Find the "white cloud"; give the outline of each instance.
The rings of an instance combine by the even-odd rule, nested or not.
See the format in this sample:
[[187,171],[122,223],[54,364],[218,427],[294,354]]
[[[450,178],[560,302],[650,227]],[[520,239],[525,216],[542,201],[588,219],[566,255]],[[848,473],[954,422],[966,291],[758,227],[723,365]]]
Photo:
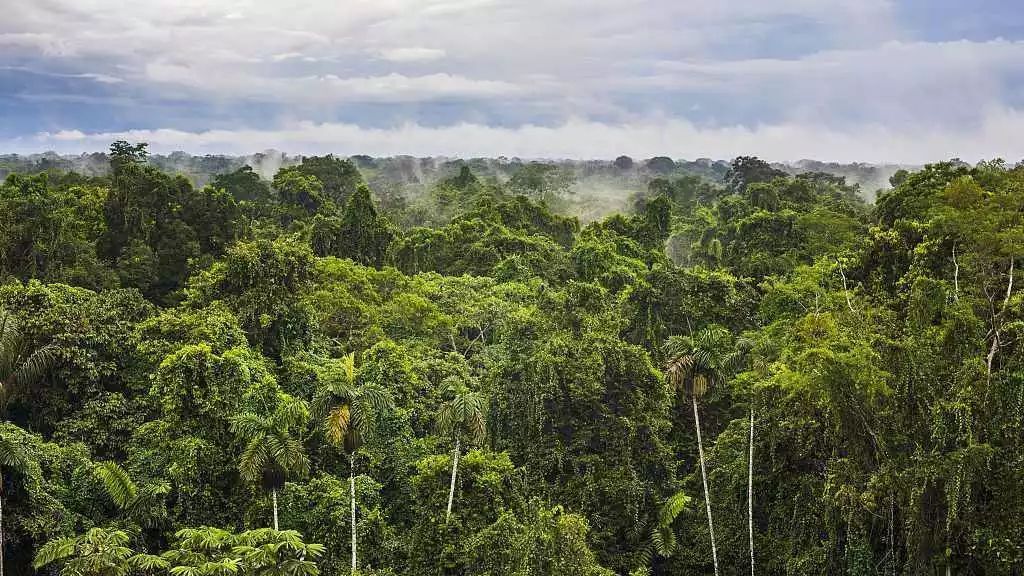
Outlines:
[[623,153],[639,158],[664,155],[680,158],[712,157],[729,158],[749,153],[771,160],[785,161],[806,158],[841,161],[924,163],[957,157],[971,161],[999,157],[1014,161],[1024,158],[1024,142],[1018,137],[1024,130],[1024,112],[1007,109],[992,109],[976,129],[963,131],[948,127],[903,132],[884,125],[863,125],[847,132],[810,125],[787,123],[754,127],[734,126],[702,128],[678,119],[651,119],[633,124],[617,125],[574,119],[557,126],[526,125],[513,129],[466,123],[442,127],[425,127],[413,123],[386,129],[364,128],[350,124],[305,122],[273,130],[216,130],[193,132],[168,129],[86,134],[76,130],[40,134],[34,137],[4,143],[4,149],[28,152],[52,149],[63,152],[81,152],[102,149],[115,139],[149,142],[154,151],[186,150],[196,152],[245,154],[271,148],[294,153],[321,153],[386,155],[513,156],[528,158],[612,158]]
[[[925,132],[952,147],[942,157],[1009,148],[1006,143],[984,148],[980,135],[1000,136],[991,119],[1021,104],[1019,93],[1024,83],[1024,43],[1011,40],[923,42],[901,28],[892,0],[444,0],[348,0],[340,10],[336,0],[307,0],[299,10],[289,3],[254,0],[149,0],[127,9],[112,0],[51,0],[11,3],[0,23],[0,63],[25,65],[106,84],[95,92],[148,104],[147,117],[153,127],[168,126],[160,107],[173,100],[165,117],[181,118],[184,106],[196,106],[195,118],[214,118],[209,125],[255,124],[266,131],[235,131],[255,138],[329,147],[380,134],[379,149],[400,152],[388,138],[405,136],[454,147],[457,136],[482,134],[535,156],[559,150],[586,152],[598,142],[574,144],[558,140],[563,134],[611,138],[653,150],[660,134],[671,130],[676,147],[684,137],[714,148],[695,156],[785,152],[786,158],[892,151],[896,157],[929,157],[942,151],[909,135]],[[443,117],[426,120],[456,124],[446,129],[409,125],[406,132],[379,132],[350,125],[314,123],[341,118],[372,126],[427,116],[433,103],[454,100],[467,105],[445,107]],[[312,120],[303,129],[274,130],[281,118]],[[32,86],[19,94],[47,93],[54,102],[62,96],[53,87]],[[203,146],[213,132],[181,137]],[[553,131],[524,124],[564,122]],[[810,139],[806,142],[777,142],[782,134]],[[255,101],[264,117],[253,121]],[[487,128],[486,122],[522,128]],[[473,141],[498,151],[482,137]],[[222,146],[234,146],[227,134]]]
[[11,71],[51,77],[60,78],[82,79],[91,80],[103,84],[116,84],[124,82],[122,78],[106,74],[89,72],[79,73],[67,73],[51,72],[43,70],[36,70],[22,66],[6,66],[0,65],[0,70],[5,71]]
[[441,73],[412,76],[396,73],[377,76],[343,77],[333,74],[280,78],[246,78],[244,74],[237,72],[211,76],[190,65],[154,61],[146,66],[146,74],[151,81],[196,89],[223,98],[245,98],[287,104],[292,103],[390,102],[428,101],[440,98],[489,98],[521,94],[526,89],[505,81],[468,78],[463,76]]
[[886,0],[733,0],[724,3],[699,0],[376,0],[349,0],[341,10],[335,0],[307,0],[300,11],[287,3],[250,0],[150,0],[125,11],[122,3],[111,0],[50,0],[46,2],[17,2],[6,10],[0,26],[0,41],[17,47],[19,57],[35,54],[124,68],[124,78],[144,88],[151,82],[174,84],[200,97],[212,90],[217,97],[252,91],[252,87],[311,75],[356,79],[382,77],[405,71],[394,67],[417,63],[423,75],[441,74],[521,85],[527,76],[551,76],[584,90],[600,89],[601,83],[625,73],[631,61],[653,62],[662,57],[691,58],[706,54],[710,44],[748,33],[743,24],[781,17],[802,17],[849,36],[866,37],[888,27],[890,6]]
[[396,48],[381,50],[379,54],[381,58],[394,62],[424,62],[436,60],[443,58],[446,53],[444,50],[434,48],[416,47],[403,47],[401,48]]

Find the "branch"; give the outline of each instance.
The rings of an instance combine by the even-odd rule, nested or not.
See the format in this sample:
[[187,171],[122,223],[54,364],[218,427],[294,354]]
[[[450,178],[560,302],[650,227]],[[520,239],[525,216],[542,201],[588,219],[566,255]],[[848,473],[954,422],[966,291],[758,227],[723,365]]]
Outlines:
[[856,311],[852,305],[847,285],[847,279],[845,275],[844,269],[839,259],[836,257],[836,262],[839,268],[839,271],[842,279],[844,294],[848,307],[852,313],[856,313]]
[[1011,256],[1010,262],[1008,283],[1005,297],[999,314],[1001,315],[1006,309],[1012,294],[1013,283],[1014,275],[1014,269],[1015,261]]
[[1009,275],[1005,297],[998,313],[993,313],[993,324],[990,333],[992,333],[992,342],[986,359],[987,377],[987,381],[991,381],[992,367],[995,357],[1000,347],[1000,319],[1006,310],[1012,294],[1015,263],[1014,258],[1010,258]]

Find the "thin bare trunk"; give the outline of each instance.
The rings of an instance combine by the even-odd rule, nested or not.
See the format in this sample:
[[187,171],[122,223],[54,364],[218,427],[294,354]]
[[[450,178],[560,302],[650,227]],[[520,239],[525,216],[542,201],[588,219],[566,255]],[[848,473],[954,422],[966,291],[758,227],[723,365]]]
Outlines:
[[0,576],[3,576],[4,568],[4,545],[3,514],[3,492],[2,494],[3,486],[3,477],[1,472],[0,475]]
[[[1010,263],[1006,293],[1001,307],[998,313],[993,313],[991,333],[993,340],[986,358],[987,377],[987,381],[990,382],[991,378],[993,362],[1001,344],[1000,337],[1000,329],[1001,317],[1005,311],[1012,295],[1014,277],[1015,261],[1011,258]],[[987,398],[987,388],[986,390],[986,400]]]
[[276,532],[279,528],[278,519],[278,505],[277,492],[276,488],[272,490],[273,514],[273,521],[274,529]]
[[844,269],[841,263],[836,259],[838,265],[842,281],[845,299],[849,309],[852,313],[856,313],[856,311],[852,305],[852,302],[849,293],[847,284],[847,280]]
[[447,505],[446,524],[450,518],[452,510],[454,494],[456,483],[457,470],[460,452],[460,440],[458,437],[457,439],[454,452],[453,464],[450,483],[450,491]]
[[695,425],[698,443],[699,456],[702,476],[710,538],[711,542],[714,571],[715,576],[719,575],[717,556],[717,551],[713,526],[712,511],[705,463],[705,459],[700,426],[698,406],[696,397],[691,395],[695,421]]
[[750,409],[749,420],[749,441],[748,464],[748,526],[751,576],[754,576],[755,572],[754,530],[753,527],[753,467],[754,445],[754,409],[752,400]]
[[959,302],[959,285],[958,281],[959,273],[959,267],[956,254],[956,246],[954,243],[952,250],[952,258],[954,265],[954,295],[955,301]]
[[351,513],[351,573],[355,575],[357,568],[357,546],[356,523],[356,507],[354,477],[354,456],[350,460],[350,491]]
[[1008,275],[1008,283],[1006,293],[1002,307],[1004,311],[1011,297],[1012,293],[1014,274],[1015,261],[1011,257],[1009,270]]

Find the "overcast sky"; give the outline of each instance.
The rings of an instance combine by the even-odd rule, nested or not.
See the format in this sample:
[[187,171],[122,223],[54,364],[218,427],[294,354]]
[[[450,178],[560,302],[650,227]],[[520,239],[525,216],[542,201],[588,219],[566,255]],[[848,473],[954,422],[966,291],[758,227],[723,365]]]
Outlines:
[[776,160],[894,161],[916,163],[954,157],[1024,159],[1024,6],[1020,0],[308,0],[301,2],[252,0],[0,0],[0,152],[103,151],[114,138],[148,141],[154,151],[250,153],[272,148],[295,153],[609,158],[617,155],[727,158],[746,153]]

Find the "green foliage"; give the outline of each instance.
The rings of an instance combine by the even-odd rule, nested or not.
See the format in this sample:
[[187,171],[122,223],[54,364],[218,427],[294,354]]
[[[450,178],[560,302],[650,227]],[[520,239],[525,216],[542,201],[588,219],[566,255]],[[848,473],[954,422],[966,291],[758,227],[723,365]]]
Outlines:
[[438,428],[441,433],[456,436],[465,435],[470,442],[481,443],[486,435],[486,400],[480,393],[467,389],[464,384],[456,380],[449,379],[443,385],[442,394],[450,398],[442,405],[438,414]]
[[93,528],[80,536],[60,538],[49,541],[37,551],[33,564],[36,569],[53,564],[60,564],[59,574],[70,576],[122,576],[130,573],[135,562],[132,550],[128,547],[129,535],[123,531],[114,529]]
[[549,509],[540,508],[536,502],[532,502],[521,520],[516,514],[505,513],[493,524],[473,537],[469,544],[467,552],[470,573],[493,575],[503,574],[536,575],[610,576],[613,572],[599,565],[587,545],[588,525],[585,519],[575,514],[567,513],[560,507]]
[[267,491],[280,489],[288,477],[302,477],[309,472],[309,461],[301,442],[295,435],[307,424],[309,413],[307,403],[282,393],[277,397],[277,405],[268,416],[245,411],[232,418],[231,429],[244,447],[239,458],[238,468],[243,481],[260,486]]
[[315,252],[320,256],[333,255],[341,257],[348,257],[361,264],[378,267],[383,264],[394,234],[386,217],[379,216],[370,197],[369,189],[364,185],[360,185],[353,193],[349,194],[340,217],[335,217],[318,215],[314,218],[312,228],[312,244]]
[[391,408],[391,399],[383,389],[373,384],[359,382],[354,363],[354,355],[350,354],[339,360],[326,362],[318,368],[316,377],[319,384],[314,401],[314,414],[323,430],[329,443],[336,447],[341,448],[351,457],[362,445],[366,437],[374,433],[377,419]]
[[[996,161],[968,165],[951,161],[897,174],[873,207],[841,177],[814,171],[792,177],[755,158],[739,157],[730,165],[654,158],[644,163],[524,163],[517,160],[432,160],[306,157],[264,182],[255,170],[229,164],[205,189],[161,172],[142,144],[112,145],[109,176],[17,175],[0,184],[0,374],[8,422],[0,423],[0,470],[5,561],[13,575],[39,569],[54,574],[211,576],[347,574],[353,529],[359,543],[359,569],[365,574],[707,574],[714,571],[707,503],[713,504],[715,552],[723,575],[749,572],[748,521],[759,574],[1014,574],[1024,569],[1024,450],[1024,296],[1024,169]],[[581,222],[570,215],[594,177],[607,178],[625,212]],[[272,498],[252,498],[254,485],[275,490],[285,533],[265,529]]]

